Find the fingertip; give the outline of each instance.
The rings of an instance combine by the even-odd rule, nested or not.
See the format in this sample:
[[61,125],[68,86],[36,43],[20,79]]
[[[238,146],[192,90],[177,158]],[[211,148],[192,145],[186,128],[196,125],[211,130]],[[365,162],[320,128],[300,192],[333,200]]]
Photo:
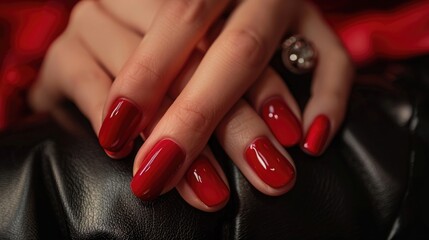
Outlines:
[[230,198],[230,189],[226,177],[221,168],[215,159],[210,149],[206,148],[189,167],[185,173],[185,174],[179,183],[176,188],[182,197],[187,203],[195,208],[205,212],[215,212],[220,210],[226,206]]
[[284,147],[290,147],[300,143],[302,137],[302,130],[301,123],[292,111],[288,106],[286,102],[280,97],[272,97],[265,101],[262,105],[261,112],[262,118],[276,138]]
[[323,152],[326,147],[327,141],[328,141],[331,129],[331,124],[329,119],[325,114],[321,114],[315,117],[307,131],[307,133],[301,146],[302,150],[308,154],[314,156],[320,156]]
[[142,112],[138,105],[131,100],[123,97],[116,99],[110,107],[108,115],[104,119],[99,131],[99,142],[102,147],[110,152],[123,152],[126,147],[123,147],[132,139],[137,135],[135,132],[139,125],[143,116]]
[[276,188],[262,181],[261,185],[256,185],[252,184],[257,190],[264,194],[268,196],[275,197],[281,196],[285,194],[286,194],[293,189],[296,183],[297,177],[297,173],[295,168],[295,173],[289,181],[283,185]]
[[293,166],[292,161],[281,152],[277,148],[268,137],[258,137],[251,142],[246,148],[244,156],[247,163],[256,174],[264,183],[264,184],[270,188],[264,187],[270,195],[279,192],[283,192],[284,189],[287,189],[290,184],[294,180],[296,173],[295,167]]
[[221,208],[225,205],[228,200],[230,196],[230,192],[228,187],[218,173],[207,157],[200,155],[199,158],[192,163],[186,174],[186,181],[187,183],[195,194],[207,208],[204,209],[207,211],[215,210]]
[[163,138],[162,140],[158,141],[140,162],[134,162],[134,166],[139,165],[137,171],[134,171],[133,177],[131,183],[131,187],[134,194],[142,200],[148,200],[156,198],[164,192],[169,190],[178,183],[178,178],[176,182],[177,175],[186,158],[186,154],[180,146],[173,140],[169,138]]
[[296,171],[295,174],[291,180],[284,186],[281,188],[273,188],[267,185],[267,190],[266,188],[265,194],[269,195],[274,197],[281,196],[287,193],[294,188],[296,181]]

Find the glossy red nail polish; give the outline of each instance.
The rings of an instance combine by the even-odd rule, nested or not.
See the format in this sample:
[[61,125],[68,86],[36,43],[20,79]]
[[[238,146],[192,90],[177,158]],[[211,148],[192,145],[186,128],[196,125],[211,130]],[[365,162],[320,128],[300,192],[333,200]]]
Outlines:
[[138,106],[129,100],[125,98],[118,98],[112,105],[109,110],[109,111],[104,120],[99,133],[99,142],[102,147],[108,151],[113,152],[119,152],[123,148],[125,144],[132,140],[133,135],[141,120],[142,115],[141,111]]
[[289,161],[276,149],[269,139],[265,137],[261,137],[253,141],[247,148],[245,152],[245,157],[248,163],[255,172],[265,183],[274,188],[280,188],[285,186],[293,180],[295,176],[295,171],[293,167]]
[[195,193],[203,203],[209,207],[213,207],[225,202],[229,197],[229,190],[228,188],[208,159],[204,156],[200,156],[190,167],[187,172],[186,179],[188,183]]
[[292,146],[298,143],[301,139],[302,135],[301,124],[293,113],[284,101],[281,98],[277,97],[276,98],[272,98],[265,102],[262,107],[262,117],[277,139],[282,145],[287,147]]
[[121,159],[126,157],[132,150],[134,146],[134,141],[133,141],[126,143],[122,149],[118,152],[112,152],[105,149],[104,150],[107,155],[113,159]]
[[323,149],[325,145],[329,135],[330,129],[330,122],[327,116],[323,115],[318,115],[313,121],[304,140],[303,149],[310,154],[315,155],[319,155]]
[[169,139],[163,139],[156,144],[142,162],[139,169],[131,182],[131,189],[135,195],[143,200],[151,200],[159,196],[165,186],[171,179],[182,164],[185,158],[185,154],[181,148],[173,141]]

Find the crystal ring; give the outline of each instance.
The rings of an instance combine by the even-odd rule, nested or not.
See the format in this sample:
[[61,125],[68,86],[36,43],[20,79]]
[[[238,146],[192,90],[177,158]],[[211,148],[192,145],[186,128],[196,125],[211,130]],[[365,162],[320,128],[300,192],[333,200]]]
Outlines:
[[301,36],[299,35],[294,35],[286,39],[282,44],[282,59],[283,63],[287,69],[294,73],[299,74],[306,73],[312,70],[316,64],[317,58],[317,53],[313,46],[313,44]]

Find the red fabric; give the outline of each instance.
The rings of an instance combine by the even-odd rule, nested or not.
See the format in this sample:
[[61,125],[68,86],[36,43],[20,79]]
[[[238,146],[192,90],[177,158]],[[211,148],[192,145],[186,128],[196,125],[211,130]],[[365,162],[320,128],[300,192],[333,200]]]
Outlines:
[[[12,124],[29,113],[26,103],[26,91],[37,76],[38,69],[45,53],[51,42],[59,35],[66,25],[69,12],[76,0],[1,0],[0,5],[0,130]],[[324,11],[333,28],[337,32],[355,63],[365,65],[378,58],[400,59],[429,53],[429,1],[415,0],[412,5],[397,5],[400,0],[388,1],[382,0],[360,1],[338,0],[320,1],[315,0]],[[367,8],[372,5],[373,11],[365,12],[360,10]],[[356,10],[362,11],[356,14]]]
[[349,54],[357,65],[365,65],[376,59],[405,59],[415,56],[429,53],[429,1],[417,1],[410,4],[406,4],[387,11],[368,11],[350,15],[331,15],[330,20],[335,30],[342,41]]
[[0,3],[0,30],[2,37],[0,52],[0,128],[1,129],[13,123],[28,113],[26,105],[26,91],[34,80],[43,57],[50,44],[66,25],[68,14],[67,6],[65,2],[55,1],[4,1]]

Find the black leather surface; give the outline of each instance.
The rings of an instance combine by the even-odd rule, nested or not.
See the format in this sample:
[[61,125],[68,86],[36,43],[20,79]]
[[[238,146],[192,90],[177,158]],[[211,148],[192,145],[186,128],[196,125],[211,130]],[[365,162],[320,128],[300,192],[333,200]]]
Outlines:
[[[425,230],[429,227],[428,214],[429,187],[427,147],[429,143],[429,111],[427,59],[420,59],[408,64],[414,69],[403,78],[383,85],[357,85],[353,92],[345,126],[323,156],[318,158],[312,158],[302,153],[298,148],[290,149],[298,170],[298,177],[295,189],[281,197],[268,197],[256,191],[230,162],[215,142],[211,142],[229,178],[232,194],[230,203],[222,210],[216,213],[205,213],[188,206],[174,190],[154,202],[143,202],[134,197],[129,188],[133,158],[117,161],[109,159],[98,145],[97,140],[88,123],[70,106],[56,112],[49,118],[40,119],[0,134],[0,239],[7,239],[238,239],[424,239],[429,237]],[[290,88],[302,88],[301,83],[289,81]],[[306,96],[305,92],[297,96],[304,103]]]
[[[1,199],[2,212],[11,214],[2,214],[0,237],[7,239],[27,239],[51,237],[55,238],[92,239],[105,238],[126,239],[217,239],[221,234],[221,217],[224,212],[211,214],[198,211],[189,206],[174,192],[166,195],[153,202],[143,202],[134,197],[129,188],[131,178],[132,158],[119,161],[109,159],[100,148],[97,140],[87,124],[79,117],[64,112],[56,113],[65,120],[61,126],[55,125],[49,121],[42,125],[24,132],[5,134],[0,138],[1,147],[0,154],[2,167],[0,175]],[[38,135],[42,139],[32,139]],[[48,130],[52,134],[44,134]],[[26,143],[29,138],[32,143]]]

